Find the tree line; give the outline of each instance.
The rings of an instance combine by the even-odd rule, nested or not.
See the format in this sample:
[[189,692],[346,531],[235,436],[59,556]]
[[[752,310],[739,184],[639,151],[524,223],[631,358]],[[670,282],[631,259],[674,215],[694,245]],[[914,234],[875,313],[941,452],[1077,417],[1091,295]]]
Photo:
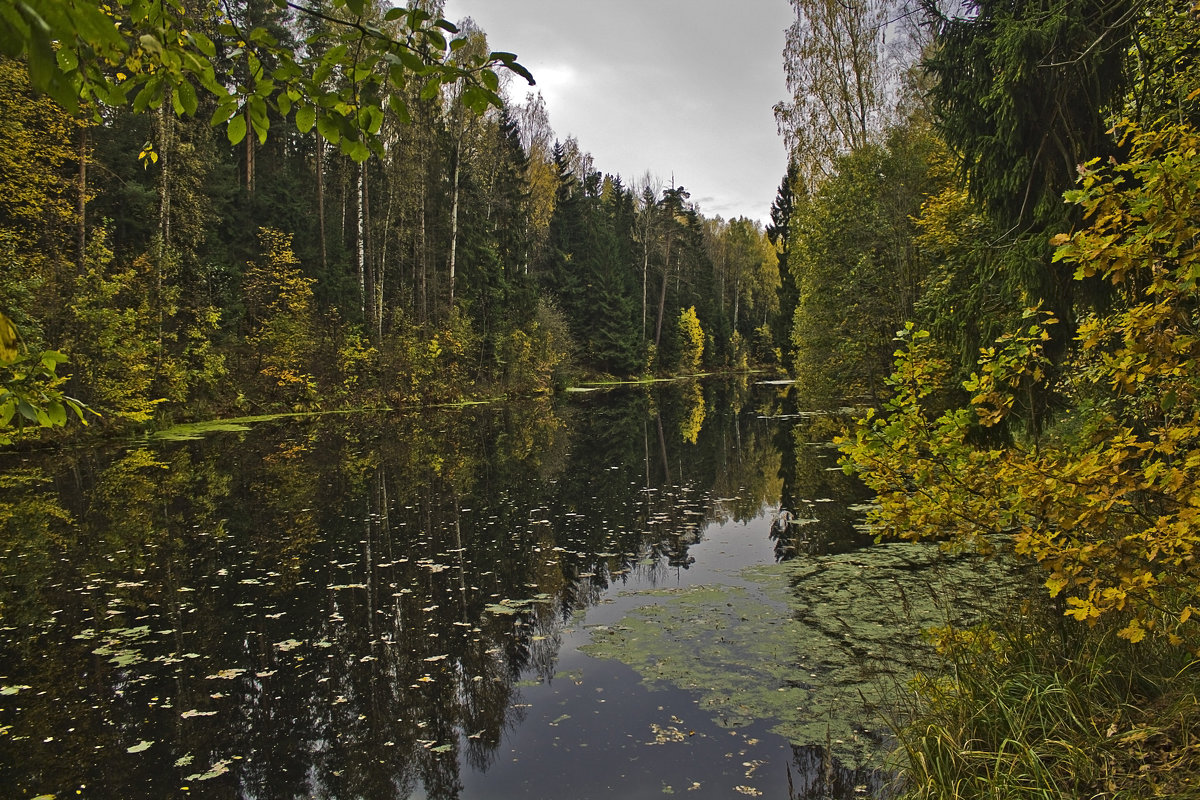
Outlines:
[[511,54],[491,51],[485,33],[468,19],[455,26],[441,19],[441,3],[330,2],[306,5],[246,0],[211,18],[169,2],[159,20],[131,0],[109,8],[114,21],[148,32],[114,55],[80,34],[50,44],[56,60],[45,66],[34,35],[0,64],[4,170],[0,310],[13,333],[5,336],[3,433],[60,424],[73,409],[86,421],[152,423],[225,413],[419,403],[551,390],[586,375],[634,376],[733,368],[776,360],[778,260],[764,229],[752,219],[706,219],[682,186],[603,173],[576,139],[556,140],[541,94],[520,94],[513,80],[529,76]]
[[[912,725],[902,730],[911,796],[1140,796],[1184,793],[1198,766],[1180,748],[1199,718],[1189,673],[1198,653],[1195,551],[1200,457],[1198,243],[1200,239],[1200,17],[1194,3],[1034,0],[900,7],[882,0],[792,0],[797,13],[784,56],[792,98],[775,109],[794,159],[776,202],[771,233],[783,242],[782,316],[790,322],[789,361],[801,390],[819,400],[851,394],[874,401],[841,441],[844,468],[861,476],[877,496],[868,520],[878,534],[1005,552],[1032,571],[1033,585],[1010,607],[972,629],[934,632],[949,672],[919,682]],[[1152,727],[1171,758],[1160,762],[1129,738]],[[1178,726],[1169,726],[1160,712],[1169,706]]]

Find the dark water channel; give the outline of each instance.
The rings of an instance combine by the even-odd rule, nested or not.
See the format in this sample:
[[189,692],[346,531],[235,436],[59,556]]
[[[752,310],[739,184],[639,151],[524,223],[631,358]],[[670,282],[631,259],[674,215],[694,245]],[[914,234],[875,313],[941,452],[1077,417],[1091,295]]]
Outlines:
[[862,495],[834,466],[822,416],[787,413],[785,389],[742,381],[593,393],[554,404],[509,404],[418,414],[288,419],[179,439],[153,439],[105,449],[0,460],[0,797],[424,798],[862,797],[887,795],[880,754],[890,743],[870,705],[914,666],[912,600],[911,581],[929,584],[926,551],[889,551],[873,562],[854,527]]

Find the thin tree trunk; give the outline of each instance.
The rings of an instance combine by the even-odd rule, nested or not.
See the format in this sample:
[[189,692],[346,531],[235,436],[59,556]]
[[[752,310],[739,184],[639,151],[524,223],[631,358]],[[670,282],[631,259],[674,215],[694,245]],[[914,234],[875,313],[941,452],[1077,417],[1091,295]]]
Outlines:
[[648,237],[645,237],[643,243],[642,308],[642,341],[644,346],[646,339],[646,331],[648,311],[648,275],[649,253],[649,244]]
[[663,276],[660,294],[656,328],[655,343],[656,353],[660,349],[662,328],[665,311],[665,304],[670,272],[669,271],[671,242],[669,231],[668,233],[665,262],[663,268]]
[[376,298],[378,271],[378,266],[373,247],[373,240],[371,235],[372,217],[370,186],[366,161],[361,165],[362,173],[362,199],[364,223],[363,228],[363,255],[365,268],[367,311],[367,320],[370,326],[368,330],[373,331],[377,328],[378,318],[375,312],[377,307]]
[[424,189],[421,196],[419,238],[417,243],[418,249],[417,257],[418,281],[417,301],[418,305],[418,319],[419,323],[425,323],[428,318],[427,283],[426,211],[426,200]]
[[80,128],[79,151],[77,226],[77,243],[78,255],[77,270],[79,275],[84,274],[86,261],[86,217],[87,183],[88,129],[84,124]]
[[364,319],[368,324],[366,298],[365,229],[365,164],[359,164],[357,187],[356,232],[356,261],[360,298],[360,310]]
[[171,163],[173,151],[172,136],[172,120],[167,111],[169,98],[160,109],[159,118],[159,156],[160,176],[159,197],[160,201],[159,214],[160,262],[164,250],[170,245],[171,193]]
[[456,251],[458,227],[459,189],[461,160],[461,139],[458,144],[453,175],[451,211],[451,237],[449,253],[449,312],[453,313],[455,297],[456,261]]
[[163,273],[166,258],[171,238],[171,191],[172,179],[171,172],[173,152],[173,117],[167,112],[171,102],[169,91],[160,110],[159,119],[160,204],[159,211],[159,235],[158,256],[156,260],[156,292],[154,303],[157,309],[157,361],[160,366],[163,355],[164,323],[164,311],[162,299],[164,278]]
[[254,137],[253,128],[251,124],[249,108],[245,111],[247,127],[247,133],[245,137],[246,187],[247,193],[253,195],[255,190],[255,154],[253,142]]
[[740,301],[740,277],[734,280],[734,298],[733,321],[733,332],[737,332],[738,328]]
[[347,240],[348,191],[346,172],[344,168],[339,171],[339,182],[341,206],[341,229],[340,242],[343,248]]
[[315,165],[316,169],[319,240],[321,255],[322,274],[326,274],[328,269],[326,229],[325,200],[324,149],[324,141],[319,132],[314,129],[313,133],[316,146]]
[[376,309],[375,316],[377,323],[377,340],[382,341],[384,298],[384,285],[386,274],[388,247],[391,235],[391,226],[395,196],[394,188],[389,187],[387,209],[384,220],[384,226],[381,243],[376,282]]

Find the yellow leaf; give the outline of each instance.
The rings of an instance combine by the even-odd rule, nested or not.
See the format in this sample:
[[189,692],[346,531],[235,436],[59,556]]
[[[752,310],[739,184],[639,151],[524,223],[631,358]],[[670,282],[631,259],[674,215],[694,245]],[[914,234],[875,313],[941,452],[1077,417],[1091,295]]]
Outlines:
[[1146,631],[1136,619],[1130,622],[1127,626],[1118,632],[1118,637],[1126,639],[1132,643],[1138,643],[1145,637]]

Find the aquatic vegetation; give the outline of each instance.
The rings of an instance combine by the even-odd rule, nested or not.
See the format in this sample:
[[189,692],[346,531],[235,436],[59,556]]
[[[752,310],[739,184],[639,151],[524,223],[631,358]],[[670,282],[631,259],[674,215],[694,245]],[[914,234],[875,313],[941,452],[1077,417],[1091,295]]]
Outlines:
[[804,559],[747,569],[739,575],[748,585],[710,585],[638,592],[635,597],[645,602],[615,625],[591,627],[592,642],[581,649],[598,658],[615,658],[634,667],[648,684],[666,683],[699,693],[699,705],[723,726],[737,727],[765,717],[774,720],[773,730],[798,745],[822,744],[847,766],[879,765],[890,746],[886,718],[900,692],[932,652],[919,635],[926,627],[975,618],[994,599],[1006,573],[1003,564],[973,556],[950,556],[931,545],[886,544],[850,553]]

